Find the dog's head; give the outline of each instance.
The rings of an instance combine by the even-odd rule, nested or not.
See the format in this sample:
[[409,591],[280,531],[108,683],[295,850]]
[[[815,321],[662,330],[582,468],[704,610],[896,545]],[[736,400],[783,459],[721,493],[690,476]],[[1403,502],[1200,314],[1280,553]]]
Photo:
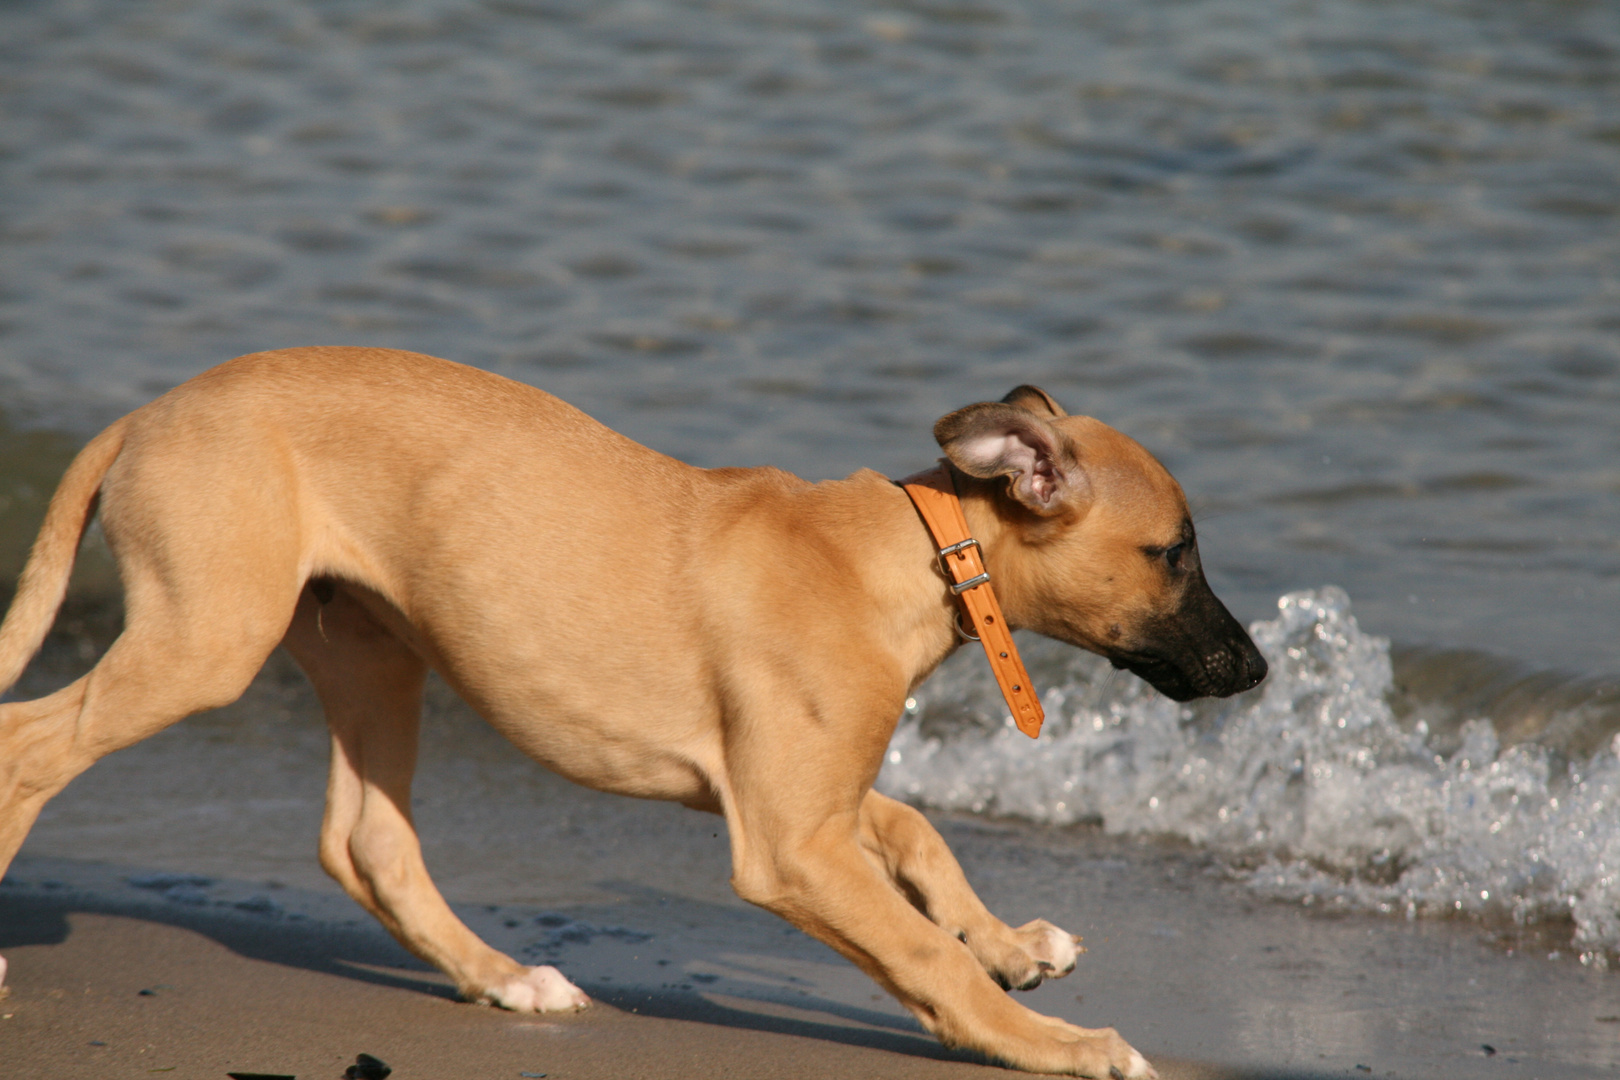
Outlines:
[[987,555],[1008,620],[1102,655],[1119,668],[1131,670],[1177,702],[1203,696],[1225,696],[1252,688],[1264,678],[1268,667],[1247,633],[1210,589],[1202,568],[1193,526],[1181,488],[1159,462],[1135,441],[1090,417],[1071,416],[1038,387],[1020,386],[1000,402],[972,405],[945,416],[935,425],[935,435],[951,464],[968,479],[960,482],[964,499],[982,501],[994,516],[999,541]]

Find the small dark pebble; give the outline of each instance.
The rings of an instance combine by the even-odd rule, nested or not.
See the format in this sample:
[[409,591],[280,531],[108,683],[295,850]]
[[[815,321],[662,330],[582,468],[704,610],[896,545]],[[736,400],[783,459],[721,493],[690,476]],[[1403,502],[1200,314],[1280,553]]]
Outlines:
[[1620,1023],[1620,1015],[1611,1015],[1609,1016],[1601,1016],[1596,1018],[1596,1021],[1602,1023]]
[[156,991],[151,989],[142,989],[138,992],[138,996],[156,996]]
[[392,1071],[391,1067],[376,1057],[365,1053],[357,1054],[356,1063],[348,1067],[344,1075],[346,1080],[383,1080],[390,1075]]
[[101,1040],[90,1040],[88,1045],[95,1046],[105,1046],[108,1044]]
[[543,1078],[547,1076],[547,1074],[542,1072],[520,1072],[520,1077],[531,1078]]
[[1496,1048],[1489,1044],[1481,1044],[1481,1049],[1486,1057],[1494,1056],[1497,1052]]
[[177,888],[206,888],[215,884],[214,879],[205,876],[189,874],[155,873],[130,877],[125,879],[133,887],[158,891],[164,891]]
[[234,903],[233,908],[255,914],[277,914],[280,910],[279,906],[267,896],[255,895],[248,898]]

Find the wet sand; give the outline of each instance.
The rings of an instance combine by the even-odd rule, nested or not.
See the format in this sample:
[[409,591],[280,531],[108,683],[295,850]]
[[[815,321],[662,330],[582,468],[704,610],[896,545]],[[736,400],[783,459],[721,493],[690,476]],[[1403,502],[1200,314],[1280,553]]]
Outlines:
[[[872,1076],[910,1078],[1010,1074],[973,1057],[942,1050],[874,984],[827,949],[765,914],[740,904],[698,900],[625,880],[626,862],[604,868],[622,876],[596,885],[612,902],[567,905],[457,904],[460,915],[487,941],[530,962],[555,962],[597,1002],[581,1015],[528,1017],[456,1002],[442,977],[412,958],[337,892],[28,855],[0,887],[0,951],[10,960],[10,994],[0,1005],[0,1072],[19,1079],[163,1075],[221,1077],[232,1071],[336,1079],[361,1051],[388,1061],[398,1077],[693,1077]],[[993,906],[1017,920],[1039,907],[1086,935],[1090,949],[1074,975],[1023,996],[1033,1008],[1091,1026],[1115,1025],[1169,1077],[1610,1077],[1620,1062],[1620,1006],[1612,980],[1561,957],[1485,943],[1477,927],[1321,916],[1245,898],[1212,876],[1200,857],[1079,835],[1033,844],[1024,828],[948,819],[941,826]]]
[[[7,896],[0,904],[6,938],[41,942],[7,949],[18,975],[12,994],[0,1004],[0,1056],[11,1078],[61,1078],[158,1075],[219,1078],[236,1071],[307,1077],[339,1077],[361,1051],[383,1059],[400,1080],[422,1077],[678,1078],[820,1076],[935,1078],[1007,1075],[1004,1071],[946,1051],[915,1033],[809,1009],[773,1008],[686,993],[590,985],[595,1004],[583,1013],[560,1016],[524,1016],[453,1002],[446,987],[375,931],[352,928],[267,926],[240,918],[187,912],[172,920],[88,910],[86,905],[52,898]],[[1166,1080],[1236,1076],[1228,1071],[1161,1058],[1159,1068]]]

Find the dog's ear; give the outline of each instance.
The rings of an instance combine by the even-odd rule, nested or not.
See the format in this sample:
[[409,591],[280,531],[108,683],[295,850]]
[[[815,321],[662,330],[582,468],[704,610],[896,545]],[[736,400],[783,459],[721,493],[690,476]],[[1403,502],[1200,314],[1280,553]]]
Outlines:
[[1002,402],[975,404],[948,414],[937,422],[933,432],[949,461],[964,473],[980,479],[1007,478],[1009,496],[1040,516],[1054,516],[1090,498],[1090,488],[1071,441],[1046,419],[1022,405]]
[[1060,418],[1069,415],[1048,393],[1038,387],[1025,383],[1015,388],[1000,400],[1004,403],[1027,409],[1032,412],[1050,419]]

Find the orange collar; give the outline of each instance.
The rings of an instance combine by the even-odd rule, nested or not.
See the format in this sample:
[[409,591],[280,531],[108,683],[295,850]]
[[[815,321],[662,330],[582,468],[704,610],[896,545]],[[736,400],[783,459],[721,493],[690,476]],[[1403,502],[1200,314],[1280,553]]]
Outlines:
[[1038,737],[1045,714],[1020,658],[981,557],[978,541],[971,536],[957,495],[954,479],[944,463],[898,482],[912,500],[935,542],[942,568],[983,648],[1011,713],[1019,729],[1031,738]]

